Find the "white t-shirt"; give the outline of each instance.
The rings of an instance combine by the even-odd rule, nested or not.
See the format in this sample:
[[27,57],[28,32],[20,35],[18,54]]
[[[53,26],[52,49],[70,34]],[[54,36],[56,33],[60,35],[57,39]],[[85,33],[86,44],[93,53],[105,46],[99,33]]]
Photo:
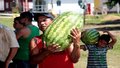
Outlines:
[[16,38],[15,34],[12,30],[7,27],[0,24],[0,61],[3,61],[3,63],[6,59],[9,53],[10,49],[10,48],[19,47],[19,45]]

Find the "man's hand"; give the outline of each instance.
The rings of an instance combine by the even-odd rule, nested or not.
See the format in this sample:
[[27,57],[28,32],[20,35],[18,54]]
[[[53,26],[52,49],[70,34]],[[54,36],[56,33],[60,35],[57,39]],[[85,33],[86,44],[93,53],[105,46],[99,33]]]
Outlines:
[[80,46],[80,42],[81,34],[80,30],[77,28],[73,29],[72,29],[71,33],[72,41],[75,45],[76,46]]
[[62,47],[57,44],[51,44],[46,48],[53,53],[61,51],[60,47],[61,48]]

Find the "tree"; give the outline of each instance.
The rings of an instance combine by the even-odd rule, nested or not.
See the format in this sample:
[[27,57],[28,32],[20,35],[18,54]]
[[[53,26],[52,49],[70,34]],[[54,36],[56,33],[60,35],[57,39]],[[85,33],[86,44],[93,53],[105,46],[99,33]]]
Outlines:
[[83,9],[85,9],[85,5],[83,1],[82,0],[78,0],[78,5]]
[[108,2],[103,3],[107,5],[109,9],[111,9],[118,3],[120,6],[120,0],[108,0]]
[[120,10],[119,11],[120,1],[120,0],[108,0],[108,2],[103,3],[106,4],[108,8],[108,9],[112,9],[116,4],[117,6],[117,10],[118,14]]

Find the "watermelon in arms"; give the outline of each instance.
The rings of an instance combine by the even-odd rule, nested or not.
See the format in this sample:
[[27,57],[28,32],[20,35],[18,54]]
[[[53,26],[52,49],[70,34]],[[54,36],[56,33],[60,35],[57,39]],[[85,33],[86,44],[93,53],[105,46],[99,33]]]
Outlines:
[[81,39],[83,43],[88,44],[96,44],[99,38],[100,34],[96,29],[90,29],[83,31],[81,35]]
[[71,29],[76,28],[76,27],[80,29],[83,27],[83,15],[77,14],[79,13],[69,12],[64,12],[64,13],[58,16],[53,22],[46,30],[43,35],[44,35],[43,39],[46,43],[47,47],[49,44],[56,43],[54,44],[59,44],[61,46],[61,50],[63,50],[68,47],[69,43],[70,41],[71,43],[71,39],[70,34]]

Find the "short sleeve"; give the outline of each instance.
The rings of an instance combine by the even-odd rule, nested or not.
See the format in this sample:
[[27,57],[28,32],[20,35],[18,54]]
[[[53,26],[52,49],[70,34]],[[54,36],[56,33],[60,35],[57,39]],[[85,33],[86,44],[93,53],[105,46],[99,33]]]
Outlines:
[[114,48],[108,45],[105,46],[107,46],[107,50],[112,49]]
[[8,30],[10,39],[10,45],[11,49],[13,47],[19,47],[19,45],[15,35],[14,31],[10,30]]
[[85,45],[86,49],[86,50],[90,50],[96,47],[96,45]]
[[82,50],[88,50],[88,49],[87,45],[84,45],[84,49]]
[[34,37],[34,38],[39,49],[43,48],[44,45],[42,41],[42,36],[38,36]]

